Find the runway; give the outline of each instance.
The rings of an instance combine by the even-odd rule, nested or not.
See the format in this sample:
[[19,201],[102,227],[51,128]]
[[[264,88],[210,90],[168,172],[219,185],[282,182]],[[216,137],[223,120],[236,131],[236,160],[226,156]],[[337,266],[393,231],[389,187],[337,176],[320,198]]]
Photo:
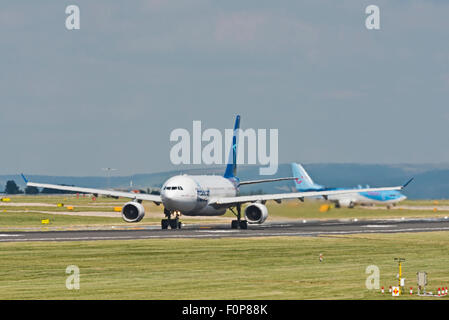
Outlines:
[[103,230],[86,230],[11,232],[0,232],[0,242],[62,241],[79,241],[112,240],[150,239],[203,238],[220,238],[235,237],[239,238],[262,237],[291,236],[300,236],[309,237],[326,235],[331,236],[355,234],[415,232],[449,231],[449,219],[399,219],[377,220],[352,220],[300,221],[272,222],[259,225],[249,225],[247,230],[231,229],[229,224],[200,225],[202,224],[186,225],[180,230],[161,230],[159,226],[140,226],[136,225],[132,227],[124,226],[118,226]]

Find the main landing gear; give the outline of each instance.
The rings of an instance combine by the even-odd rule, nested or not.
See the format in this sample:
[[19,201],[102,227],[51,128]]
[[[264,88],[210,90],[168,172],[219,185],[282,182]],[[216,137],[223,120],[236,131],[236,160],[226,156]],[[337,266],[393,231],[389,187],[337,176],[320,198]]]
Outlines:
[[236,207],[237,209],[237,213],[235,213],[230,207],[231,212],[237,217],[237,220],[232,220],[231,224],[231,228],[234,229],[247,229],[248,227],[247,220],[242,220],[241,217],[241,206],[239,203]]
[[164,208],[164,213],[166,217],[166,219],[162,219],[161,222],[161,226],[163,230],[168,229],[169,226],[172,229],[181,229],[182,225],[181,221],[179,221],[180,212],[175,212],[174,214],[174,218],[171,218],[172,213],[171,212],[171,211]]

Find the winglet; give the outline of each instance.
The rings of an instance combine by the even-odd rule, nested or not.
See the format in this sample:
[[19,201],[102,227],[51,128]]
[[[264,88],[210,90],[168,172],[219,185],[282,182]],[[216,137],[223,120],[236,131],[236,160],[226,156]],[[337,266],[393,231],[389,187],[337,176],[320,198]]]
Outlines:
[[403,190],[410,182],[412,182],[413,179],[414,181],[414,177],[412,178],[405,183],[402,187]]
[[23,173],[21,173],[21,176],[27,185],[28,182],[28,179],[25,177]]

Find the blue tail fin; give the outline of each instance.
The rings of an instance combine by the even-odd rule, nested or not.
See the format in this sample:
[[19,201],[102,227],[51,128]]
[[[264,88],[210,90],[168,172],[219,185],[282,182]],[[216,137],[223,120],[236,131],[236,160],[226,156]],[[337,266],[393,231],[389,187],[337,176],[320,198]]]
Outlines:
[[297,191],[313,190],[317,190],[324,189],[324,187],[320,185],[314,183],[313,181],[302,166],[302,165],[295,163],[291,164],[293,176],[295,177],[294,184],[295,182],[295,187]]
[[237,168],[237,154],[238,138],[237,133],[238,135],[238,130],[240,127],[240,115],[237,115],[234,127],[234,130],[232,144],[225,173],[224,176],[226,178],[231,178],[236,176]]
[[28,182],[28,180],[22,172],[21,175],[21,176],[25,183],[26,185]]

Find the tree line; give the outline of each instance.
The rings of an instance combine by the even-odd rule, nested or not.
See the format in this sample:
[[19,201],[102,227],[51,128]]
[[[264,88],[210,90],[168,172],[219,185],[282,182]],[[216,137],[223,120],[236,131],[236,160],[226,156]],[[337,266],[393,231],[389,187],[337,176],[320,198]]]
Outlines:
[[[3,193],[12,195],[19,194],[35,195],[40,194],[73,194],[77,193],[73,191],[58,190],[56,189],[44,188],[40,190],[36,187],[32,186],[28,186],[23,190],[21,190],[14,180],[8,180]],[[147,190],[140,190],[139,189],[140,193],[144,193],[158,195],[160,194],[160,188],[153,189],[148,187]],[[61,184],[64,186],[69,186],[67,185]]]

